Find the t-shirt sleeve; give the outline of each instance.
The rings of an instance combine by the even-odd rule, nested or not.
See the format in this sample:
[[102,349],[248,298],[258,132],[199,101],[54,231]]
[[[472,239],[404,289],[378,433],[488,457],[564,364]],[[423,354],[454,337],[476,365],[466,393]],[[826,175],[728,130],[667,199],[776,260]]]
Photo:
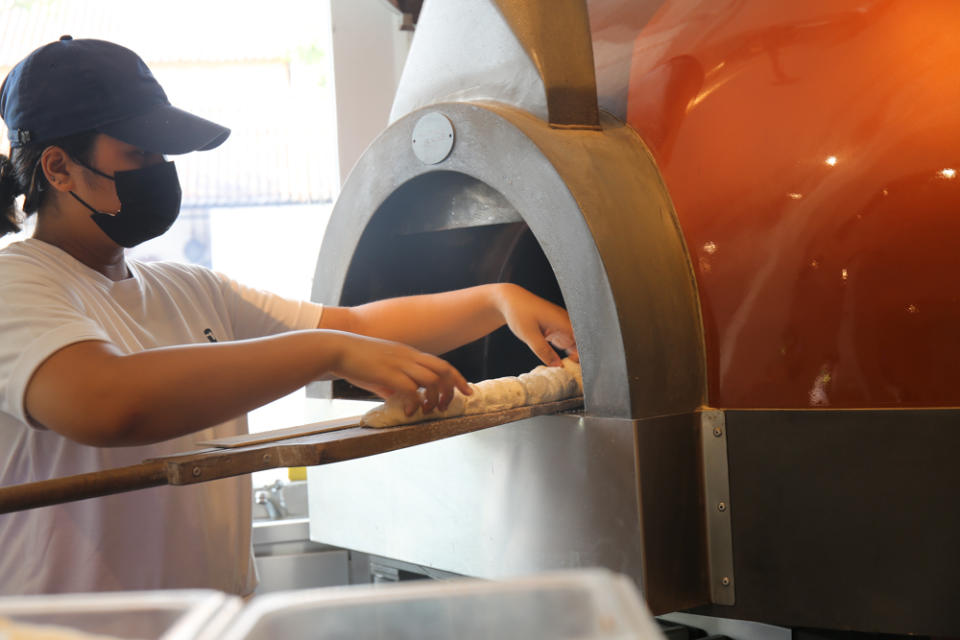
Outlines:
[[318,327],[323,309],[319,304],[285,298],[272,293],[241,284],[220,273],[215,273],[233,326],[234,337],[238,339],[248,339],[281,333],[293,330],[314,329]]
[[38,367],[55,352],[71,344],[89,340],[109,341],[108,336],[94,321],[84,315],[78,303],[65,288],[55,283],[36,281],[28,278],[0,285],[0,410],[7,413],[28,424],[24,400],[27,385]]

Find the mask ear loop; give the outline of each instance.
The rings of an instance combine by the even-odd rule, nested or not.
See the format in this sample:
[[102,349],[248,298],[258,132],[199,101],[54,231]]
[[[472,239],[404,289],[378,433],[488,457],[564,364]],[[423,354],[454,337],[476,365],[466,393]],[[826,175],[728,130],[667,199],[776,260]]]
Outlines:
[[37,192],[45,191],[45,187],[43,183],[38,184],[37,179],[38,173],[41,169],[43,153],[50,147],[45,147],[41,155],[34,166],[26,193],[28,195],[33,192],[35,186]]
[[[53,144],[44,148],[33,169],[26,194],[30,194],[36,186],[36,191],[41,192],[47,190],[43,181],[38,182],[38,172],[41,172],[43,154],[49,149],[53,147]],[[101,172],[81,161],[65,150],[70,159],[93,172],[109,179],[113,180],[114,178]]]
[[[68,156],[71,160],[95,174],[115,182],[116,181],[115,177],[109,175],[89,165],[85,162],[80,160],[68,152],[66,152]],[[109,212],[101,211],[92,206],[71,190],[68,193],[78,202],[89,210],[93,214],[99,214],[112,216],[117,214],[119,212]]]
[[115,182],[116,178],[113,176],[111,176],[97,169],[83,161],[68,153],[68,155],[74,162],[87,169],[95,174]]

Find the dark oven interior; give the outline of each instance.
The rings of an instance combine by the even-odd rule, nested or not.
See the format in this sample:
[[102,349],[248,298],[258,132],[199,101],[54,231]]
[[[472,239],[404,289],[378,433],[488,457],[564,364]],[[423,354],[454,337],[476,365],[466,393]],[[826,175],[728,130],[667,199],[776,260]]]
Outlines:
[[[350,264],[340,303],[351,306],[389,297],[433,293],[488,283],[505,282],[515,283],[561,306],[565,306],[556,276],[538,242],[519,213],[498,191],[468,175],[445,170],[422,175],[402,185],[379,207],[364,231]],[[522,373],[538,365],[540,360],[504,326],[485,338],[443,355],[469,379],[474,381]],[[334,397],[367,398],[371,394],[338,380],[334,385]]]

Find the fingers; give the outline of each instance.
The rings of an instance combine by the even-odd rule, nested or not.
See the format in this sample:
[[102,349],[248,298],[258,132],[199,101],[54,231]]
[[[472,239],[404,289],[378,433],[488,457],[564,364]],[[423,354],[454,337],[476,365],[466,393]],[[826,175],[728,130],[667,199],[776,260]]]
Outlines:
[[[403,346],[396,360],[385,359],[380,361],[381,368],[389,368],[391,364],[396,366],[403,379],[400,383],[403,389],[403,404],[406,415],[411,416],[420,407],[425,415],[437,408],[445,409],[453,398],[455,388],[459,388],[469,394],[471,390],[466,380],[459,371],[443,359]],[[420,391],[412,394],[411,389]]]
[[421,364],[432,370],[442,378],[448,380],[455,387],[466,395],[470,395],[472,390],[467,381],[457,369],[441,358],[420,352],[416,352],[419,354]]
[[579,362],[579,357],[576,343],[571,332],[561,331],[557,331],[549,332],[546,336],[547,341],[557,348],[565,352],[568,357],[575,362]]
[[454,396],[454,389],[458,388],[468,396],[472,391],[466,380],[459,371],[443,359],[427,354],[418,353],[418,367],[414,369],[414,378],[424,390],[423,396],[424,400],[422,405],[424,413],[428,413],[437,407],[444,411]]
[[419,406],[427,414],[437,408],[445,409],[453,399],[455,389],[459,389],[465,396],[473,393],[467,381],[457,369],[441,358],[421,352],[411,347],[397,343],[352,335],[346,337],[347,347],[335,372],[357,386],[372,391],[384,399],[399,394],[407,417],[413,415]]
[[533,352],[543,363],[549,366],[557,366],[561,364],[561,360],[559,356],[537,328],[532,329],[520,328],[516,333],[521,340],[524,341]]
[[455,390],[451,387],[451,391],[441,394],[439,400],[437,407],[439,411],[446,411],[453,399],[455,394]]
[[515,335],[527,344],[528,346],[541,361],[550,366],[560,365],[560,357],[551,345],[568,354],[573,359],[578,361],[573,330],[567,311],[561,307],[518,287],[512,287],[507,290],[505,306],[501,308],[508,325]]
[[407,417],[411,416],[415,413],[422,402],[422,397],[419,391],[414,393],[403,393],[403,400],[404,412]]
[[576,344],[571,332],[553,330],[546,333],[545,338],[548,341],[556,347],[565,351],[573,349],[575,350]]
[[408,365],[407,372],[415,382],[422,389],[417,403],[412,410],[408,410],[408,415],[415,411],[418,404],[425,414],[430,412],[438,405],[441,392],[444,388],[451,389],[453,384],[444,380],[442,375],[424,366],[414,362]]

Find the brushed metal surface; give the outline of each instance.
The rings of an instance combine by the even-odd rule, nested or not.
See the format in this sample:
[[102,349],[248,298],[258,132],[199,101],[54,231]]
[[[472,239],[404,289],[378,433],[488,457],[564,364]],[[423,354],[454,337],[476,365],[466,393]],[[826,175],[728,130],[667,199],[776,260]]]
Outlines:
[[640,578],[641,572],[641,537],[636,484],[634,422],[558,415],[537,417],[388,454],[309,470],[310,539],[469,576],[496,578],[537,572],[547,568],[603,566]]
[[716,604],[732,605],[736,602],[735,591],[732,534],[731,527],[731,505],[728,470],[726,428],[723,412],[718,410],[706,410],[701,413],[700,434],[704,504],[703,502],[711,601]]
[[387,454],[308,469],[310,539],[460,575],[495,578],[566,568],[600,566],[629,575],[641,586],[650,608],[657,614],[709,603],[702,539],[701,498],[698,470],[699,415],[692,414],[634,421],[560,414],[536,417]]
[[432,104],[449,101],[495,100],[524,110],[556,127],[600,130],[600,122],[589,19],[585,0],[446,0],[426,3],[400,82],[390,117],[391,123],[406,114]]
[[538,70],[492,0],[443,0],[439,2],[426,2],[419,20],[390,114],[391,123],[411,112],[439,102],[490,99],[498,100],[525,110],[544,120],[548,119],[546,89]]
[[[309,470],[312,539],[461,574],[492,577],[556,568],[599,565],[628,574],[643,585],[650,607],[662,613],[709,602],[703,523],[698,409],[706,400],[703,338],[692,268],[667,195],[653,159],[631,128],[605,115],[602,131],[558,130],[528,112],[498,104],[441,103],[405,116],[382,133],[355,166],[335,207],[320,251],[312,298],[320,303],[356,305],[374,299],[498,281],[522,281],[534,271],[553,283],[571,315],[583,366],[585,419],[557,416],[528,420],[387,455]],[[428,111],[439,111],[453,123],[458,139],[449,156],[436,165],[423,165],[408,144],[415,124]],[[522,222],[467,225],[450,199],[469,200],[473,192],[483,194],[501,221],[519,217]],[[487,341],[469,357],[485,363],[523,345],[496,349]],[[517,252],[542,257],[515,271],[509,265]],[[312,392],[332,394],[329,384]]]
[[737,575],[737,602],[733,607],[714,605],[704,610],[712,615],[761,621],[784,626],[950,637],[960,636],[960,609],[955,605],[960,588],[960,512],[955,507],[960,471],[955,458],[960,445],[960,412],[956,409],[846,410],[725,411],[733,518],[734,559]]
[[350,583],[348,551],[343,550],[316,551],[262,556],[255,559],[259,581],[255,594],[259,595],[272,592],[321,587],[340,586]]

